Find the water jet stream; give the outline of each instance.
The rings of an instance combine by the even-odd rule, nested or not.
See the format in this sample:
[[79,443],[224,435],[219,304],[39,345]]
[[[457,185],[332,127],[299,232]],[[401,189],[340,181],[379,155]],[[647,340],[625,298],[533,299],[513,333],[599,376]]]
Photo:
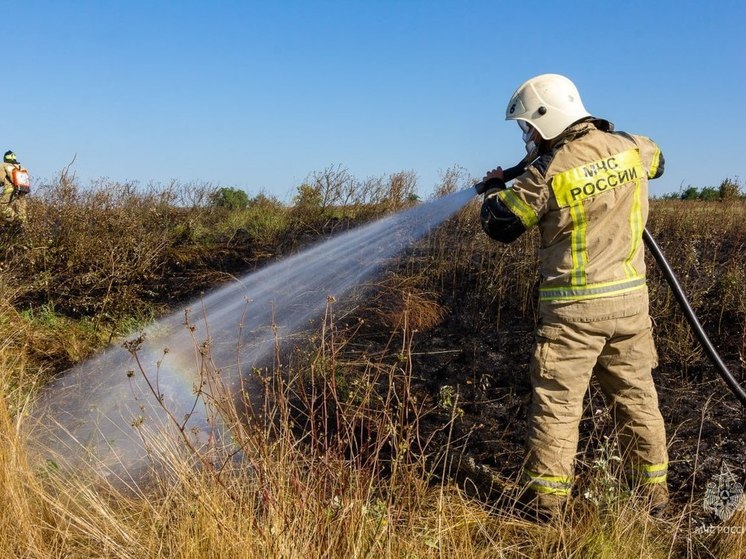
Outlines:
[[[228,390],[234,395],[242,389],[258,393],[260,389],[250,372],[273,354],[277,337],[285,341],[305,331],[311,321],[322,315],[329,295],[339,299],[376,273],[390,259],[458,211],[474,196],[474,190],[469,188],[372,222],[322,242],[217,289],[148,327],[136,353],[139,364],[131,351],[115,345],[55,378],[42,389],[29,420],[31,446],[38,458],[75,468],[88,463],[102,476],[113,476],[137,484],[139,474],[148,461],[147,449],[133,424],[146,423],[150,429],[167,429],[166,408],[177,418],[184,418],[184,428],[204,442],[210,428],[208,410],[195,404],[195,385],[199,383],[203,357],[200,347],[208,343],[211,360]],[[145,380],[149,379],[163,405],[159,403]]]

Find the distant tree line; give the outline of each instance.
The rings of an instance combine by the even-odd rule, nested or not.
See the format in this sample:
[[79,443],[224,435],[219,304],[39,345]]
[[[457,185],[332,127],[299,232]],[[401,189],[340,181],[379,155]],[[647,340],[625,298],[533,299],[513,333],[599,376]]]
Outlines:
[[[323,170],[313,173],[304,183],[297,187],[291,206],[300,211],[321,213],[335,207],[342,207],[372,205],[395,211],[419,201],[416,191],[417,178],[413,171],[394,173],[388,176],[374,177],[361,181],[355,178],[343,166],[331,166]],[[698,187],[690,185],[675,192],[664,194],[656,198],[666,200],[680,200],[721,201],[746,200],[746,191],[738,178],[726,178],[716,187],[712,186]],[[209,194],[209,205],[234,210],[241,210],[253,207],[272,207],[276,209],[287,206],[276,197],[262,193],[252,198],[242,189],[231,187],[221,187]],[[442,183],[434,193],[437,198],[466,185],[470,181],[464,181],[464,170],[455,166],[442,174]]]
[[[292,207],[301,210],[321,212],[337,207],[362,206],[366,205],[379,206],[390,211],[397,211],[419,201],[417,193],[417,175],[412,171],[403,171],[380,177],[372,177],[361,181],[352,176],[348,170],[339,164],[311,174],[303,184],[299,185],[292,201]],[[209,195],[209,204],[214,207],[222,207],[231,210],[242,210],[258,205],[283,205],[277,197],[260,194],[252,199],[243,189],[232,187],[220,187]]]
[[746,199],[746,195],[739,180],[735,179],[725,178],[718,187],[708,186],[700,188],[690,185],[676,193],[668,193],[660,197],[663,199],[697,200],[704,201],[727,201],[739,199]]

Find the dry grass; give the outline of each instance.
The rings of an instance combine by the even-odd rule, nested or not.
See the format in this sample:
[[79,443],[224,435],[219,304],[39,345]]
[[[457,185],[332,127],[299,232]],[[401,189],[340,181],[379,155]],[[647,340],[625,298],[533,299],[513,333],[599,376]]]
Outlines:
[[[293,214],[268,201],[261,209],[228,214],[201,205],[207,194],[197,188],[177,197],[172,190],[140,194],[125,185],[106,185],[105,191],[80,189],[70,177],[62,177],[58,192],[51,192],[36,209],[41,218],[32,226],[29,250],[5,244],[0,282],[0,556],[32,558],[323,557],[622,557],[744,557],[746,550],[743,533],[698,533],[697,493],[664,520],[651,519],[638,499],[623,487],[609,466],[586,463],[582,488],[562,519],[546,527],[522,521],[509,503],[516,479],[494,479],[505,490],[488,503],[471,498],[467,483],[452,481],[447,471],[470,443],[451,436],[461,410],[457,392],[436,402],[412,390],[417,374],[412,353],[418,334],[436,328],[459,305],[464,337],[508,328],[518,320],[533,321],[536,283],[536,235],[529,234],[507,248],[491,242],[481,233],[472,206],[420,243],[375,290],[371,320],[383,340],[371,345],[366,328],[342,324],[331,307],[311,346],[287,356],[288,361],[275,363],[278,381],[266,385],[278,415],[263,423],[239,422],[240,412],[223,401],[216,403],[232,426],[233,443],[243,450],[243,460],[227,460],[234,448],[189,448],[179,436],[167,437],[141,430],[152,450],[153,482],[141,490],[35,461],[28,453],[24,432],[30,397],[49,375],[79,361],[129,327],[125,319],[145,320],[170,300],[162,294],[178,282],[200,289],[208,271],[228,278],[232,269],[214,265],[220,256],[250,266],[235,253],[259,246],[255,258],[281,253],[285,233],[325,228],[330,216],[315,224],[293,223]],[[669,202],[654,203],[649,228],[668,256],[704,325],[731,364],[746,355],[746,301],[744,297],[746,225],[744,206]],[[651,261],[651,294],[662,362],[682,367],[682,380],[695,382],[703,361]],[[450,417],[437,444],[420,425],[437,406]],[[587,440],[589,448],[604,448],[606,431],[600,423]],[[392,178],[397,193],[410,191],[409,176]],[[731,527],[745,525],[742,511],[729,520]],[[699,455],[699,445],[686,451]]]
[[[474,557],[671,557],[686,516],[666,521],[651,520],[633,496],[623,496],[598,505],[579,496],[563,518],[548,526],[538,526],[520,519],[509,505],[493,509],[471,500],[452,482],[427,482],[430,475],[423,453],[429,450],[412,427],[422,409],[417,402],[402,399],[411,372],[404,365],[388,371],[395,380],[384,397],[409,410],[398,414],[395,407],[375,406],[376,393],[369,392],[355,403],[342,399],[333,382],[318,370],[318,381],[335,408],[336,432],[345,435],[366,422],[380,437],[365,463],[346,455],[350,442],[338,436],[322,449],[289,427],[292,418],[283,411],[271,425],[235,425],[233,444],[243,448],[243,461],[223,460],[234,448],[209,447],[194,452],[175,438],[143,430],[155,469],[150,485],[142,491],[107,482],[82,470],[72,472],[28,462],[22,437],[22,412],[13,421],[4,404],[17,398],[18,392],[6,393],[0,413],[2,443],[0,499],[0,553],[9,557],[112,557],[123,558],[182,557]],[[279,410],[288,410],[298,387],[290,379],[274,397]],[[333,353],[323,340],[314,355]],[[207,457],[220,468],[197,467]],[[599,474],[598,483],[609,484],[608,477]],[[367,363],[370,370],[379,364]]]
[[[267,385],[278,415],[268,423],[234,423],[232,445],[192,448],[178,436],[167,437],[141,426],[154,468],[149,484],[140,489],[97,477],[84,469],[71,472],[46,464],[30,464],[22,435],[25,403],[19,390],[6,390],[0,409],[0,482],[0,554],[11,557],[115,557],[120,558],[185,557],[470,557],[561,557],[658,558],[679,556],[688,549],[692,556],[736,557],[743,548],[743,536],[696,535],[687,510],[665,521],[650,519],[642,502],[622,488],[603,464],[587,482],[586,493],[575,498],[564,516],[546,527],[523,521],[505,498],[495,499],[495,508],[469,498],[459,486],[438,474],[447,461],[431,463],[429,455],[460,454],[462,442],[449,448],[431,448],[416,427],[427,410],[411,391],[411,334],[405,325],[397,332],[404,344],[398,348],[401,356],[393,365],[380,361],[346,362],[342,349],[333,346],[334,317],[332,308],[304,370],[286,371],[283,382]],[[353,398],[339,387],[336,371],[355,369],[362,379]],[[293,428],[303,416],[322,427],[321,401],[331,420],[314,440],[313,430]],[[298,398],[310,371],[318,389],[314,401]],[[220,400],[224,418],[239,418],[239,412]],[[370,436],[361,447],[350,441],[363,428]],[[381,376],[389,380],[385,392],[371,388]],[[238,446],[243,452],[243,460],[228,460]],[[3,371],[18,368],[18,363],[4,363]],[[4,347],[0,354],[6,360],[11,353]],[[459,402],[452,402],[454,420]],[[6,403],[19,411],[10,415]],[[507,488],[514,482],[499,480]]]

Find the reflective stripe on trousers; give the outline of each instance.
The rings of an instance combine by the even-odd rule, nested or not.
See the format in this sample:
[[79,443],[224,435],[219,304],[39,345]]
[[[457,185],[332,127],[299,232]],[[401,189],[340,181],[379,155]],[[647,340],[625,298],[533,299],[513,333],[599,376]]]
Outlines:
[[633,483],[641,485],[648,485],[652,484],[665,483],[667,479],[668,463],[660,463],[662,464],[640,465],[627,468],[627,474]]
[[524,478],[527,488],[537,493],[548,494],[562,496],[568,496],[570,493],[572,479],[567,477],[542,475],[528,470],[524,470]]

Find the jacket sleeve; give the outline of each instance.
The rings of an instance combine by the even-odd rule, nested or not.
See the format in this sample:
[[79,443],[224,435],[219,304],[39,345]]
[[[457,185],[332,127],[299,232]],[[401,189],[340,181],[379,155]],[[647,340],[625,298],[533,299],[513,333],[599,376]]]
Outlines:
[[0,165],[0,195],[5,195],[13,192],[14,188],[9,176],[7,165]]
[[511,187],[502,191],[497,194],[504,206],[520,220],[526,230],[538,224],[542,216],[546,213],[548,197],[548,188],[542,175],[533,164],[527,169],[525,173],[516,179]]
[[491,238],[506,243],[510,243],[517,239],[526,229],[523,224],[503,203],[496,193],[486,196],[483,202],[480,215],[482,228]]
[[656,145],[657,150],[653,162],[649,171],[649,179],[656,179],[663,175],[664,171],[665,164],[665,160],[663,155],[659,148],[658,149]]
[[523,174],[514,181],[512,186],[485,198],[482,208],[482,226],[489,236],[503,242],[511,242],[519,237],[525,231],[538,224],[540,219],[545,214],[548,197],[548,189],[543,176],[533,163]]
[[660,149],[656,143],[649,138],[637,135],[634,138],[639,148],[641,159],[647,171],[648,179],[656,179],[663,175],[665,163],[664,157]]

